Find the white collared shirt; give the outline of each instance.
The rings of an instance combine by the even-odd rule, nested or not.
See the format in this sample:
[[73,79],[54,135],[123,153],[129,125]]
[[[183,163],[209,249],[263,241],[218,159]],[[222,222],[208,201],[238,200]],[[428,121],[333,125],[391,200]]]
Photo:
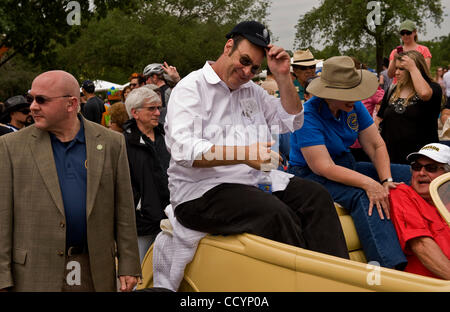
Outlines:
[[[184,202],[198,198],[213,187],[223,183],[238,183],[248,185],[257,186],[262,173],[244,164],[214,167],[210,168],[196,168],[192,167],[194,160],[199,159],[214,145],[233,146],[244,146],[259,142],[278,141],[278,133],[294,132],[303,125],[303,110],[295,115],[288,114],[281,105],[280,99],[269,95],[265,90],[251,81],[242,85],[238,89],[231,91],[210,66],[210,62],[206,62],[202,69],[192,72],[178,83],[171,93],[165,123],[166,145],[171,155],[170,165],[168,170],[170,195],[173,208]],[[273,192],[285,189],[292,175],[273,169],[271,173]],[[272,146],[272,150],[277,150],[277,146]]]

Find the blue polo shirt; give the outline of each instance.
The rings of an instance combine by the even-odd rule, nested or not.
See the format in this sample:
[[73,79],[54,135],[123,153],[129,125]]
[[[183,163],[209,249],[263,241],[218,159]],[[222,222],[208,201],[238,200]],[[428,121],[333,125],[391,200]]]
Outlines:
[[51,132],[50,135],[54,158],[58,176],[64,207],[66,219],[66,246],[86,246],[87,242],[86,202],[87,186],[86,149],[84,129],[83,123],[80,119],[80,129],[74,139],[69,142],[61,142]]
[[327,103],[322,99],[315,96],[304,104],[304,123],[301,129],[296,130],[291,136],[290,143],[290,166],[297,166],[306,167],[307,165],[300,149],[304,147],[319,145],[325,145],[330,155],[333,159],[345,152],[350,152],[349,147],[354,143],[358,136],[358,133],[373,124],[373,120],[365,107],[360,100],[355,103],[354,108],[351,112],[340,111],[339,118],[335,118],[329,109]]

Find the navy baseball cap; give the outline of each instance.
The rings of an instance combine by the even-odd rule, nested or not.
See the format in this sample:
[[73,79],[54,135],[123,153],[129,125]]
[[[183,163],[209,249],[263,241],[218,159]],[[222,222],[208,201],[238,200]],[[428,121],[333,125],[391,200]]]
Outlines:
[[82,84],[82,88],[86,90],[89,93],[94,93],[95,91],[95,85],[93,81],[89,80],[85,80]]
[[270,36],[268,31],[266,27],[260,23],[255,21],[245,21],[238,24],[233,28],[231,32],[226,35],[226,38],[229,39],[237,35],[241,35],[254,44],[261,47],[266,48],[270,43]]

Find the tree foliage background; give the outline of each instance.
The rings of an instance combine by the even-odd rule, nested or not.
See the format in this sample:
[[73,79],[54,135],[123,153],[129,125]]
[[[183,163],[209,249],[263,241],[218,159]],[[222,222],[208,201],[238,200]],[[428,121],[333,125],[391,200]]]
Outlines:
[[[420,41],[420,28],[424,26],[426,20],[430,20],[438,25],[442,22],[443,8],[440,0],[411,0],[407,1],[389,0],[376,1],[360,0],[321,0],[320,5],[299,18],[296,35],[295,43],[298,48],[308,48],[313,43],[321,42],[338,55],[359,50],[373,50],[369,53],[375,53],[377,72],[381,71],[382,59],[391,52],[394,47],[401,44],[398,32],[398,27],[403,20],[408,19],[414,20],[418,29],[418,35]],[[374,27],[369,27],[367,19],[373,9],[368,3],[379,3],[379,22],[375,23],[376,16],[372,14]]]
[[[151,1],[137,0],[111,0],[95,1],[96,11],[89,11],[89,1],[82,2],[81,26],[69,26],[66,21],[67,13],[64,8],[68,1],[23,1],[1,0],[0,5],[0,33],[6,34],[0,44],[11,48],[3,59],[14,55],[0,69],[0,101],[14,95],[26,92],[37,73],[56,68],[65,70],[73,74],[80,82],[85,79],[101,79],[122,84],[126,83],[133,72],[141,73],[144,67],[150,63],[165,61],[175,66],[182,76],[203,66],[205,60],[213,60],[218,57],[226,40],[225,35],[238,22],[249,18],[265,22],[271,0],[155,0]],[[26,50],[23,50],[25,40],[31,42]],[[28,14],[30,16],[23,26],[22,23]],[[22,9],[14,8],[14,3]]]

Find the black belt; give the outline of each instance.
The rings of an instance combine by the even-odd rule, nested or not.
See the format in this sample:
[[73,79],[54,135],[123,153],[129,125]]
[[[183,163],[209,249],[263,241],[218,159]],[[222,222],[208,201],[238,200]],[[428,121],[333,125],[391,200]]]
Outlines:
[[72,247],[68,247],[66,253],[68,256],[82,254],[87,254],[88,252],[88,250],[86,246],[70,246]]

